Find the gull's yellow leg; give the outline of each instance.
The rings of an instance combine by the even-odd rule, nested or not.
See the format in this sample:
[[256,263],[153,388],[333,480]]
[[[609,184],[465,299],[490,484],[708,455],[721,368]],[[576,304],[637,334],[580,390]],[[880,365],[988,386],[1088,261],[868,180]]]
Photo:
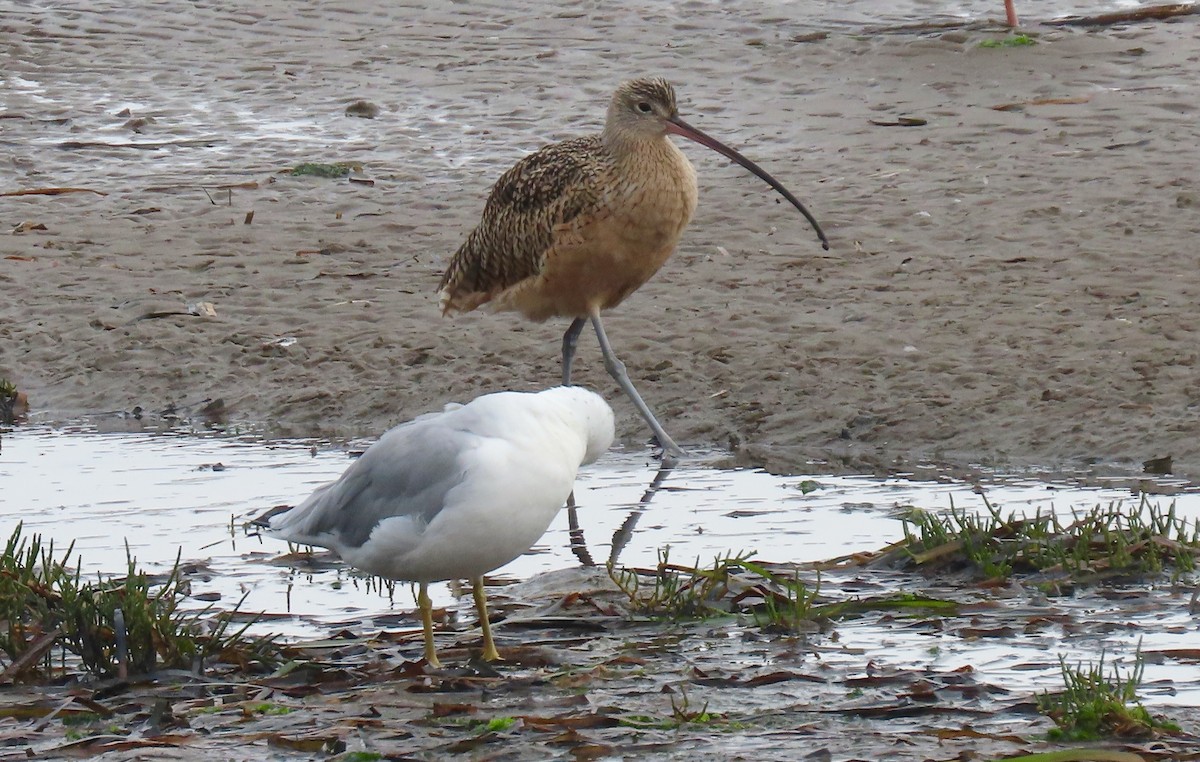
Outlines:
[[474,599],[483,636],[483,650],[480,658],[486,661],[497,661],[501,658],[495,646],[492,636],[491,628],[486,606],[486,595],[484,589],[482,577],[476,577],[472,581]]
[[427,664],[431,667],[436,669],[442,666],[437,656],[434,644],[432,614],[432,604],[427,592],[427,583],[421,582],[418,589],[417,602],[421,615],[424,633],[424,653]]

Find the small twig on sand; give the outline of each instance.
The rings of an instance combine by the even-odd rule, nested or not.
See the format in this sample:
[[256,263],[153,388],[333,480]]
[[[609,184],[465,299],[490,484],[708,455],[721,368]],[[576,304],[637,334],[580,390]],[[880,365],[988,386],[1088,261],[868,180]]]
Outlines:
[[1196,14],[1200,13],[1200,6],[1189,3],[1183,3],[1139,8],[1127,11],[1121,11],[1081,17],[1077,16],[1068,17],[1045,22],[1048,26],[1103,26],[1134,22],[1165,19],[1180,16]]
[[[1145,21],[1161,20],[1181,16],[1200,14],[1200,4],[1182,3],[1176,4],[1152,6],[1089,16],[1070,16],[1039,22],[1049,26],[1104,26]],[[868,27],[863,32],[867,34],[906,34],[961,30],[976,31],[1004,30],[1010,31],[1009,27],[1000,25],[999,22],[987,20],[949,20],[945,21],[928,21],[892,26]],[[806,40],[793,40],[801,43]]]
[[0,682],[15,681],[23,672],[36,664],[54,645],[62,632],[58,627],[43,633],[28,643],[25,650],[0,673]]
[[57,144],[58,148],[67,150],[84,149],[115,149],[158,150],[162,148],[176,147],[208,146],[218,141],[212,139],[188,139],[175,141],[111,143],[99,141],[67,141]]
[[0,196],[6,197],[34,195],[44,195],[51,196],[75,193],[91,193],[102,196],[109,195],[105,192],[85,188],[63,187],[48,187],[50,188],[29,189],[14,191],[0,193]]

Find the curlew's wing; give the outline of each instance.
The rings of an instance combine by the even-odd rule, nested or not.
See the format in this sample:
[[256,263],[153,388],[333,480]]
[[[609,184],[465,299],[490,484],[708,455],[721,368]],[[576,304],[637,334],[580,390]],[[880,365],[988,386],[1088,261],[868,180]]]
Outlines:
[[440,284],[443,310],[469,311],[501,291],[539,273],[547,253],[564,227],[599,210],[601,203],[598,191],[605,153],[599,136],[590,136],[549,145],[524,158],[501,176],[491,191],[479,224],[455,254]]

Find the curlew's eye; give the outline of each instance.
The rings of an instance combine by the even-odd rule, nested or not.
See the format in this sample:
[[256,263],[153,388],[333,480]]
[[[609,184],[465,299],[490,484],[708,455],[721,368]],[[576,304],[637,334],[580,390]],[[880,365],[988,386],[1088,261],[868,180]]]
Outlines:
[[639,112],[644,114],[648,114],[652,112],[652,106],[648,102],[642,101],[637,104],[636,107]]

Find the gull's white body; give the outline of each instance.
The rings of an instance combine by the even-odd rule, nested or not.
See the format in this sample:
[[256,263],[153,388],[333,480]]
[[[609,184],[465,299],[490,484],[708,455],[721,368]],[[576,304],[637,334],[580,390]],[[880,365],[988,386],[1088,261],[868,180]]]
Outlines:
[[599,395],[579,387],[558,387],[537,393],[503,392],[482,396],[465,405],[448,405],[443,412],[428,414],[389,430],[334,482],[318,489],[304,503],[271,519],[267,534],[293,542],[330,548],[351,565],[376,576],[422,583],[459,578],[476,579],[520,556],[540,538],[572,491],[579,466],[596,460],[611,444],[614,434],[613,411]]

